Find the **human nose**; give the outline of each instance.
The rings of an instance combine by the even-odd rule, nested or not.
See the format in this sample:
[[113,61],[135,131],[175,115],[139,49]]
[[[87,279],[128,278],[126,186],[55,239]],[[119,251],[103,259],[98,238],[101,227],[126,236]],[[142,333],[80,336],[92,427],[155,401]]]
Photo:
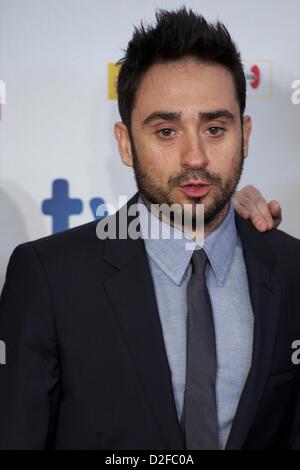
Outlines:
[[198,132],[193,132],[185,136],[182,146],[181,155],[181,164],[183,167],[187,167],[195,169],[204,168],[208,165],[209,160],[208,159],[207,154]]

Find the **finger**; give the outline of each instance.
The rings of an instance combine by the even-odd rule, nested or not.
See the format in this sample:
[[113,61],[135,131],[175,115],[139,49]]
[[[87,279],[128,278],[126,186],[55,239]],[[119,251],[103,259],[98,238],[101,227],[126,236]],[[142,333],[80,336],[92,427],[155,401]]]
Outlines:
[[248,200],[252,201],[256,203],[263,197],[261,193],[257,188],[252,185],[247,185],[239,191],[240,194]]
[[270,212],[268,204],[264,197],[262,196],[261,192],[252,185],[249,185],[245,187],[244,197],[245,196],[247,202],[251,204],[251,210],[255,212],[252,216],[257,215],[255,209],[254,211],[253,205],[254,203],[255,208],[260,212],[265,221],[267,225],[267,229],[273,229],[273,222],[272,215]]
[[[248,217],[258,230],[262,232],[268,230],[268,225],[266,221],[265,217],[260,211],[258,208],[258,204],[253,201],[253,199],[251,199],[244,195],[239,194],[238,200],[235,201],[235,204],[241,208],[243,208],[241,210],[247,211],[248,215]],[[261,198],[258,199],[261,200]]]
[[244,209],[250,213],[250,219],[257,229],[261,231],[264,231],[272,229],[274,225],[274,221],[267,202],[262,195],[258,189],[251,185],[247,185],[241,190],[235,194],[235,199]]
[[233,204],[235,209],[242,218],[247,219],[250,217],[250,213],[237,199],[233,198]]
[[273,224],[276,229],[280,224],[282,220],[282,210],[280,205],[278,201],[273,200],[269,202],[268,206],[273,219]]
[[250,218],[251,222],[253,223],[257,230],[261,231],[259,232],[264,232],[268,230],[269,228],[268,223],[267,223],[265,218],[257,208],[256,207],[255,211],[252,211]]
[[257,208],[264,218],[267,225],[267,227],[269,230],[273,228],[273,220],[272,215],[269,209],[268,203],[267,202],[264,198],[260,198],[260,199],[257,203]]
[[[263,231],[265,230],[269,230],[273,228],[273,219],[267,202],[260,192],[253,186],[250,185],[245,188],[246,189],[245,193],[244,191],[245,201],[244,205],[251,213],[253,219],[255,218],[256,223],[260,225],[259,229]],[[257,212],[258,210],[264,220],[264,223],[260,220],[259,215]]]
[[268,203],[270,212],[271,212],[272,216],[276,218],[281,217],[281,214],[282,210],[280,205],[278,201],[274,200],[273,200]]

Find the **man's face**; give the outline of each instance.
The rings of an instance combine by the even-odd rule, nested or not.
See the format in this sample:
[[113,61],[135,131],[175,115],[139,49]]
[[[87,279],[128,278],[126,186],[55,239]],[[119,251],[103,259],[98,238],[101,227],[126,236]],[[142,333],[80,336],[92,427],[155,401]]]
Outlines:
[[116,124],[115,131],[123,161],[126,165],[133,166],[138,187],[146,203],[191,204],[191,213],[195,213],[196,204],[204,204],[205,224],[215,224],[226,212],[229,200],[237,186],[241,174],[244,157],[247,153],[251,122],[249,117],[244,118],[244,139],[241,125],[239,105],[237,99],[233,79],[229,71],[220,65],[202,63],[190,58],[178,62],[155,64],[146,73],[139,86],[132,115],[131,142],[126,127],[120,123]]

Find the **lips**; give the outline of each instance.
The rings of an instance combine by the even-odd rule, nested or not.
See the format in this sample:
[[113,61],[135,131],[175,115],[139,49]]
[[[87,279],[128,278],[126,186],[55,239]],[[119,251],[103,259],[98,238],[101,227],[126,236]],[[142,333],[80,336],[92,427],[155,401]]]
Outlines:
[[191,180],[193,181],[188,181],[181,184],[180,187],[181,191],[183,191],[187,196],[192,197],[201,197],[207,194],[210,190],[212,185],[203,181],[197,180]]
[[188,180],[190,181],[183,182],[180,186],[180,187],[191,186],[207,186],[211,184],[201,180]]

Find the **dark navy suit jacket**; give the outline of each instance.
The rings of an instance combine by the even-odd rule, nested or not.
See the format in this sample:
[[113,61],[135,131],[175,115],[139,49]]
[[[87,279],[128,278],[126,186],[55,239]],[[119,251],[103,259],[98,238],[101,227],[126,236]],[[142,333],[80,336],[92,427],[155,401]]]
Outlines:
[[[147,257],[142,239],[99,240],[96,235],[97,221],[17,247],[11,257],[0,303],[0,339],[6,342],[6,365],[0,365],[0,449],[41,449],[45,448],[68,449],[184,449],[174,398],[169,367]],[[255,323],[252,366],[240,400],[226,449],[263,449],[300,448],[300,367],[292,363],[292,342],[300,338],[300,241],[278,230],[259,234],[249,222],[236,215],[236,222],[243,246]],[[138,202],[136,194],[127,205]]]

